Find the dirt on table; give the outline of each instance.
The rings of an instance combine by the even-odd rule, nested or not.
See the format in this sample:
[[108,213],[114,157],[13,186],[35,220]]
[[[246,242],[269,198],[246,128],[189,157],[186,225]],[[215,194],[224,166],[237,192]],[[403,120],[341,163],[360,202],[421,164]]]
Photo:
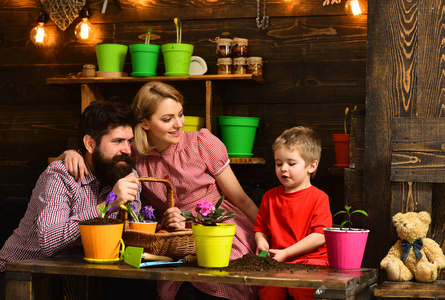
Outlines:
[[252,254],[246,254],[241,258],[234,260],[230,261],[229,266],[224,268],[220,268],[220,270],[225,271],[267,271],[288,272],[292,273],[292,272],[301,270],[314,271],[326,269],[323,267],[308,265],[296,264],[281,262],[275,260],[269,256],[267,257],[260,257],[256,255]]
[[[282,262],[279,262],[270,257],[260,257],[256,255],[252,254],[246,254],[241,258],[234,260],[230,261],[229,266],[222,268],[214,268],[223,271],[233,272],[256,271],[262,271],[285,272],[292,273],[296,271],[313,271],[324,270],[325,267],[314,266],[310,265],[295,264]],[[185,263],[184,266],[194,266],[199,267],[196,262]]]

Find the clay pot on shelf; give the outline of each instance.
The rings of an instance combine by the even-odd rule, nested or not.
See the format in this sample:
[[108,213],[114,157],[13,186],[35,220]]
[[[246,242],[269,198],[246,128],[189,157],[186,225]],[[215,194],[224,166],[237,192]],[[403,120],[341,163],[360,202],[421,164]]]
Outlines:
[[349,167],[349,134],[333,134],[333,139],[335,148],[336,164],[333,166],[340,168],[345,168]]

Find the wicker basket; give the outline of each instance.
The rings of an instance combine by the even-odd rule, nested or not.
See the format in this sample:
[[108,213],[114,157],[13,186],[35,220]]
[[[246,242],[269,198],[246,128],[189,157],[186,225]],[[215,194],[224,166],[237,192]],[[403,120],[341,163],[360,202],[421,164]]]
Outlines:
[[[133,230],[129,228],[127,213],[124,213],[124,219],[125,223],[124,228],[123,238],[125,245],[130,246],[143,247],[145,252],[156,255],[161,255],[170,257],[175,260],[196,253],[192,229],[179,229],[166,233],[148,233],[141,231]],[[152,182],[161,182],[167,187],[167,202],[168,208],[174,207],[173,187],[171,183],[167,180],[149,177],[140,177],[138,181],[145,182],[147,181]]]

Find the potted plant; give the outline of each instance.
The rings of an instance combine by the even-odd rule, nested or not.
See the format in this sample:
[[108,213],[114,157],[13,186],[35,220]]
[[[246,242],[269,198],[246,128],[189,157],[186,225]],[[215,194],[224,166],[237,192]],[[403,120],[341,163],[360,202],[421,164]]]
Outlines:
[[169,76],[188,76],[189,72],[190,64],[194,46],[190,44],[182,43],[182,22],[181,18],[177,17],[174,21],[176,29],[176,43],[168,43],[161,46],[164,59],[165,69],[164,75]]
[[143,35],[145,41],[144,43],[132,44],[129,46],[131,57],[132,62],[133,70],[132,76],[137,77],[143,76],[148,77],[157,75],[156,71],[157,67],[160,49],[160,45],[150,44],[152,28],[148,28],[147,33]]
[[155,209],[151,206],[144,206],[138,214],[135,213],[132,204],[128,203],[127,206],[121,206],[122,209],[128,212],[132,219],[132,221],[129,221],[129,225],[130,229],[135,230],[143,231],[149,233],[155,233],[156,231],[157,223],[156,218],[154,214]]
[[[345,205],[345,210],[340,211],[335,214],[334,217],[340,214],[345,214],[347,219],[341,223],[339,227],[329,228],[324,228],[324,232],[326,243],[328,258],[330,267],[338,269],[359,269],[361,266],[369,231],[366,229],[352,228],[351,216],[356,213],[359,213],[368,216],[365,210],[357,210],[351,211],[351,206]],[[344,226],[348,223],[348,227]]]
[[235,217],[235,211],[226,211],[220,207],[224,199],[224,195],[218,201],[215,206],[210,202],[206,200],[198,201],[195,211],[197,215],[193,215],[190,211],[185,210],[180,213],[186,218],[185,222],[191,222],[195,243],[198,265],[202,267],[214,268],[227,267],[229,264],[234,234],[235,234],[236,224],[221,223]]
[[104,208],[100,207],[101,213],[99,218],[97,218],[79,222],[79,228],[82,242],[85,254],[85,261],[93,263],[112,263],[120,260],[119,252],[123,253],[123,249],[124,245],[122,241],[122,236],[124,224],[122,220],[107,217],[113,210],[111,203],[116,199],[112,197],[108,197]]
[[349,165],[349,135],[347,132],[347,118],[349,111],[349,107],[346,107],[345,111],[344,112],[344,121],[343,119],[344,127],[344,133],[342,134],[333,134],[333,138],[335,149],[336,162],[335,167],[341,168],[348,167]]

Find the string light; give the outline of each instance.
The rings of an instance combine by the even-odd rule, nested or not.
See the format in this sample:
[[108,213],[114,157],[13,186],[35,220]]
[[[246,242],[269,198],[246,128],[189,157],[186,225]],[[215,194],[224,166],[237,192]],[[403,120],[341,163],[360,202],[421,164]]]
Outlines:
[[47,28],[44,26],[47,21],[47,17],[46,17],[45,13],[41,12],[39,16],[37,21],[38,23],[39,24],[30,31],[30,39],[33,43],[37,45],[41,45],[47,43],[49,39],[49,34]]
[[75,28],[74,33],[77,39],[85,41],[90,39],[94,36],[95,32],[92,25],[88,20],[89,20],[89,12],[85,5],[80,13],[80,17],[82,18],[81,22],[79,22]]

